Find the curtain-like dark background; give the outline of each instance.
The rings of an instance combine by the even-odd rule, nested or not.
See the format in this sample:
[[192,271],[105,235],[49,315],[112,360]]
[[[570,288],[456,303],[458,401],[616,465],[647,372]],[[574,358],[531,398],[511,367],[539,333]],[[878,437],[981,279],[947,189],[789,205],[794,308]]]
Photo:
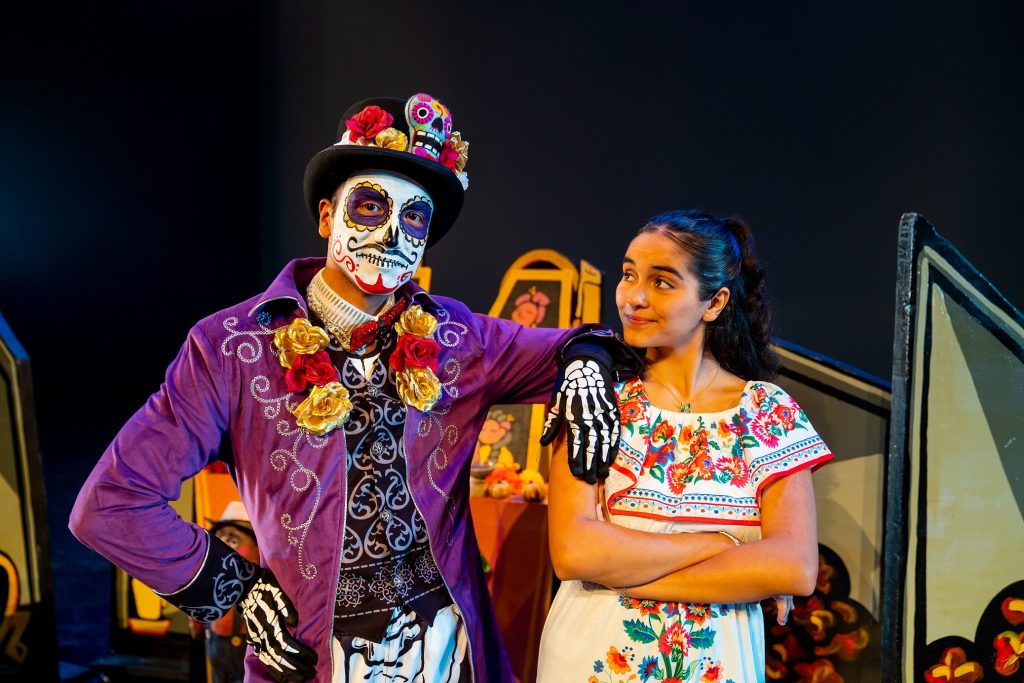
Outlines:
[[486,311],[506,267],[527,248],[548,247],[599,266],[607,274],[606,322],[617,325],[610,299],[620,257],[631,235],[653,212],[689,206],[745,216],[752,224],[770,273],[780,337],[887,379],[891,373],[896,228],[902,211],[921,211],[1016,305],[1024,304],[1017,207],[1024,171],[1021,129],[1024,5],[1014,2],[865,5],[861,3],[499,3],[180,2],[74,3],[5,10],[0,36],[0,309],[32,356],[55,558],[63,659],[86,661],[105,647],[107,566],[72,542],[64,527],[74,494],[108,440],[154,389],[193,321],[259,291],[289,258],[325,251],[303,206],[300,179],[309,156],[332,142],[338,114],[357,98],[427,91],[444,100],[471,146],[467,204],[453,232],[426,256],[435,271],[433,289]]

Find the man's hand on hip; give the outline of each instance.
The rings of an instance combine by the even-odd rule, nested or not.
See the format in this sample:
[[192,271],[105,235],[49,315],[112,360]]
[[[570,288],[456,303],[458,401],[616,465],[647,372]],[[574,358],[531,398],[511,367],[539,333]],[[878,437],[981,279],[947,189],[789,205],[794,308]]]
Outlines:
[[246,625],[246,638],[273,678],[281,683],[300,683],[314,677],[318,657],[312,649],[294,639],[286,627],[297,626],[297,614],[292,602],[283,591],[274,576],[269,570],[261,569],[257,580],[238,605]]

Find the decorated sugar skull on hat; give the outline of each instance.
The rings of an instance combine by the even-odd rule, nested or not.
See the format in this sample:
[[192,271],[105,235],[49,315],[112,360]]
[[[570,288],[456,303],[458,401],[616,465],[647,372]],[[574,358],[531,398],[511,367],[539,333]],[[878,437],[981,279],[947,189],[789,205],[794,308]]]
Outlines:
[[426,246],[432,246],[445,235],[459,215],[468,181],[465,167],[468,157],[468,144],[453,127],[452,115],[447,107],[431,95],[419,93],[407,99],[393,98],[372,98],[356,103],[345,112],[340,121],[335,144],[317,153],[307,165],[304,180],[304,195],[311,214],[317,220],[319,202],[323,199],[331,199],[341,184],[357,173],[387,172],[404,177],[425,189],[432,203]]

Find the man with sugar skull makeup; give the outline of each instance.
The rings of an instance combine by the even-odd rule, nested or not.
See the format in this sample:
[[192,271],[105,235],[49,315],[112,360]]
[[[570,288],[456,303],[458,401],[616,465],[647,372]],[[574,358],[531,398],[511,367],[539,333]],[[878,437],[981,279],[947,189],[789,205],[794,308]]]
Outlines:
[[[425,681],[512,681],[485,585],[468,511],[468,470],[477,435],[491,405],[542,402],[555,386],[544,437],[550,440],[565,421],[573,444],[574,472],[591,482],[606,475],[619,428],[612,367],[636,362],[630,351],[603,328],[535,329],[473,313],[458,301],[428,294],[411,281],[426,249],[446,235],[462,207],[467,149],[444,104],[424,93],[405,100],[385,98],[357,103],[343,116],[336,143],[315,155],[306,168],[304,188],[308,207],[327,243],[327,256],[290,262],[265,293],[208,317],[193,327],[163,386],[122,429],[85,484],[72,513],[71,528],[77,537],[201,622],[216,619],[237,603],[248,625],[247,681],[354,681],[400,676]],[[230,466],[260,545],[260,562],[250,562],[202,529],[182,521],[166,503],[179,495],[181,482],[217,458],[225,440],[232,446]]]

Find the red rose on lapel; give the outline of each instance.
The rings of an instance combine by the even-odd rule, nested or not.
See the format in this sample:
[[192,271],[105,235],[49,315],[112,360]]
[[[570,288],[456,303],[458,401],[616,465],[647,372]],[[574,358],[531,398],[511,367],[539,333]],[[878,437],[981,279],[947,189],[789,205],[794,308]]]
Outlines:
[[313,354],[297,356],[292,368],[288,369],[285,374],[285,383],[290,392],[300,392],[305,390],[307,383],[319,386],[323,386],[332,381],[340,381],[338,373],[326,351],[321,350]]
[[422,368],[429,368],[436,374],[438,370],[439,345],[432,339],[407,334],[399,337],[394,351],[389,359],[389,365],[398,372],[405,370],[407,366]]

